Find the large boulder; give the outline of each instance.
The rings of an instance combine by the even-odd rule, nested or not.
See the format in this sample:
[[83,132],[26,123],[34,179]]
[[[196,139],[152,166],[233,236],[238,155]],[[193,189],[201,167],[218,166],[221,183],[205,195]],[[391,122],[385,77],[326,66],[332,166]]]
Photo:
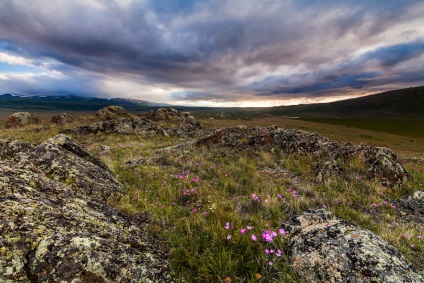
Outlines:
[[302,282],[385,282],[424,282],[424,278],[418,273],[396,248],[370,231],[346,222],[336,217],[326,210],[317,210],[308,212],[294,218],[282,226],[288,233],[290,240],[290,255],[293,269]]
[[75,115],[67,113],[64,113],[56,115],[51,118],[51,122],[60,125],[65,125],[63,124],[73,123],[78,117]]
[[6,120],[5,128],[15,128],[23,126],[29,126],[27,125],[37,124],[41,123],[41,121],[37,115],[27,112],[16,112],[18,113],[14,113],[8,117],[7,122]]
[[149,112],[141,114],[140,116],[149,120],[157,122],[162,122],[166,123],[167,127],[168,127],[175,131],[176,135],[182,136],[185,135],[189,135],[194,132],[198,130],[202,129],[202,124],[187,112],[182,112],[172,108],[161,108],[156,110],[153,110]]
[[96,117],[101,120],[103,121],[108,120],[112,120],[117,118],[130,117],[131,117],[130,113],[128,113],[126,109],[122,107],[118,106],[108,106],[101,109],[96,112]]
[[151,135],[169,136],[170,134],[166,129],[156,123],[146,119],[142,118],[119,118],[113,120],[94,123],[89,125],[63,130],[62,133],[69,134],[87,134],[106,133],[110,133],[146,135]]
[[[105,196],[123,192],[121,186],[103,163],[90,155],[78,145],[64,136],[58,136],[28,151],[27,144],[18,145],[9,141],[0,148],[0,226],[0,282],[171,282],[166,254],[162,252],[159,243],[148,234],[148,228],[143,216],[132,218],[124,215],[108,205],[104,200]],[[66,174],[61,167],[68,168],[70,172]],[[81,182],[76,182],[76,178],[86,178]],[[96,186],[95,182],[103,183]]]

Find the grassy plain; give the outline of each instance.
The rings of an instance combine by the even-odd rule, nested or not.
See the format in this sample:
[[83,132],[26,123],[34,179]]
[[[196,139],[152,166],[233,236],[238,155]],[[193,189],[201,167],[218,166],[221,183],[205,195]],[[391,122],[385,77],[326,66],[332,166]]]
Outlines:
[[[191,141],[171,138],[102,134],[72,137],[94,154],[104,160],[127,190],[128,194],[110,199],[110,203],[129,215],[143,214],[151,219],[150,229],[169,249],[171,262],[178,282],[272,282],[297,282],[296,276],[290,268],[287,237],[280,230],[280,225],[291,217],[303,211],[325,207],[341,218],[373,231],[392,244],[420,269],[424,270],[424,241],[417,237],[424,234],[420,227],[404,220],[393,206],[395,200],[416,190],[424,190],[424,165],[409,160],[413,158],[424,159],[424,141],[421,135],[406,136],[322,123],[269,117],[244,120],[203,119],[203,124],[208,129],[228,127],[243,124],[250,126],[266,126],[273,125],[316,132],[338,141],[384,146],[393,149],[415,180],[401,187],[389,188],[361,178],[333,178],[322,184],[316,182],[312,168],[315,161],[311,157],[283,154],[277,149],[273,151],[242,152],[232,149],[219,148],[213,149],[201,148],[163,149],[170,146]],[[0,120],[0,139],[10,138],[39,143],[56,134],[63,128],[49,123],[46,116],[40,126],[3,131],[4,119]],[[266,230],[276,232],[278,236],[271,242],[264,241],[261,236]],[[112,147],[112,152],[106,154],[100,150],[103,145]],[[137,166],[126,166],[128,160],[141,160]]]

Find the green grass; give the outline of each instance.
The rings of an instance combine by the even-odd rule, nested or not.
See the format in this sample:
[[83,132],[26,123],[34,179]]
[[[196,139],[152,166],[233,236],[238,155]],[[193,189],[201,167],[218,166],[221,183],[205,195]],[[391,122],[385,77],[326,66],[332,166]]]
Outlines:
[[[312,167],[318,161],[308,156],[282,155],[278,149],[274,151],[242,152],[238,150],[225,148],[199,148],[189,147],[181,149],[157,150],[184,142],[176,138],[169,138],[105,134],[82,136],[74,135],[73,138],[83,145],[93,154],[100,157],[116,174],[118,179],[126,188],[128,195],[110,199],[110,203],[125,213],[131,215],[143,213],[151,218],[150,231],[162,241],[170,252],[170,258],[177,282],[225,282],[226,277],[235,282],[297,282],[288,257],[288,238],[284,235],[279,235],[270,243],[263,241],[261,235],[267,229],[278,233],[281,225],[291,217],[309,209],[316,209],[325,206],[339,217],[373,231],[399,249],[408,259],[424,269],[424,242],[417,238],[423,231],[400,218],[392,206],[393,202],[400,197],[411,194],[415,189],[424,190],[424,165],[406,162],[405,166],[415,180],[402,187],[390,188],[359,178],[360,159],[343,165],[351,169],[354,175],[331,179],[323,184],[316,183]],[[320,132],[336,140],[362,142],[392,147],[401,158],[422,156],[422,145],[409,142],[407,137],[388,135],[367,130],[353,129],[346,132],[346,127],[305,121],[272,118],[247,121],[222,120],[204,121],[207,127],[222,127],[245,123],[251,126],[275,124],[279,126]],[[19,129],[0,131],[0,138],[12,138],[39,143],[59,132],[62,127],[49,124],[46,117],[41,126],[35,126]],[[125,165],[128,160],[143,159],[139,166],[131,167]],[[99,149],[103,145],[111,146],[113,150],[108,154],[101,153]],[[273,249],[274,253],[268,256],[264,249]],[[281,250],[281,256],[276,256],[276,250]],[[257,236],[257,241],[252,241],[252,235]],[[405,232],[409,238],[401,237]],[[254,199],[253,194],[261,200]]]
[[[302,118],[302,120],[307,121],[330,124],[346,126],[347,128],[351,127],[373,131],[386,133],[404,136],[411,137],[411,142],[413,142],[413,138],[417,138],[424,139],[424,119],[414,119],[372,118]],[[364,139],[371,139],[374,137],[370,136],[364,135]]]

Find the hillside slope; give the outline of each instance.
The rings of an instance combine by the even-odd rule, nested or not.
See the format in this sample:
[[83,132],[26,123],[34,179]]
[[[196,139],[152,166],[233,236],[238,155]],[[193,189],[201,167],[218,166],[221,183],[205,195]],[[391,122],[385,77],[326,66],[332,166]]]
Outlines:
[[424,117],[424,86],[411,88],[390,91],[373,95],[363,97],[328,103],[303,105],[274,107],[270,109],[269,114],[291,116],[314,117],[420,117]]

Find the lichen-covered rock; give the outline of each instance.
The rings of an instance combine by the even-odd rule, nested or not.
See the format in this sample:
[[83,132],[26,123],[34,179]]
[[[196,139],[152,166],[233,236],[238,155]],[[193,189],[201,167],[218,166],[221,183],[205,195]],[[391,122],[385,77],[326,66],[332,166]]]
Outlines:
[[63,124],[73,123],[78,117],[75,115],[67,113],[64,113],[56,115],[51,118],[51,122],[60,125],[65,125]]
[[[171,282],[166,255],[156,241],[149,236],[147,226],[142,217],[131,218],[120,213],[103,201],[103,197],[113,192],[119,192],[123,189],[114,179],[103,163],[93,157],[65,136],[61,135],[49,140],[30,151],[25,151],[26,145],[21,147],[23,152],[13,151],[12,155],[25,158],[0,158],[0,282]],[[104,188],[92,182],[78,182],[71,172],[66,180],[61,177],[64,171],[61,166],[68,168],[80,177],[87,177],[95,171],[105,171],[104,175],[93,177],[91,181],[100,182],[109,187]],[[48,165],[39,167],[45,161]],[[105,177],[104,181],[99,179]],[[77,181],[77,185],[72,184]]]
[[118,118],[122,118],[127,117],[125,118],[131,117],[130,113],[128,113],[126,109],[122,107],[118,106],[108,106],[101,109],[96,112],[96,117],[101,120],[103,121],[108,120],[112,120]]
[[328,159],[318,164],[314,167],[315,176],[317,181],[322,182],[332,177],[334,177],[341,174],[343,170],[336,160],[332,159]]
[[165,136],[170,136],[169,132],[164,128],[156,123],[146,119],[142,118],[119,118],[113,120],[94,123],[89,125],[63,130],[62,133],[69,134],[86,134],[107,133],[130,134],[148,135],[152,136],[156,135]]
[[[161,108],[156,110],[153,110],[149,112],[141,114],[140,116],[152,121],[159,122],[167,122],[167,127],[171,128],[168,130],[174,131],[176,135],[181,136],[189,136],[198,130],[203,129],[201,123],[192,116],[191,116],[186,112],[182,112],[172,108]],[[177,124],[173,127],[172,124]]]
[[34,148],[29,158],[30,161],[44,172],[51,178],[66,183],[76,190],[83,190],[85,194],[94,196],[99,199],[105,199],[117,192],[124,193],[123,187],[115,178],[113,174],[101,160],[91,155],[80,146],[74,142],[68,137],[62,134],[48,140]]
[[394,158],[389,155],[381,154],[374,158],[368,159],[370,166],[367,171],[366,174],[368,178],[379,180],[380,183],[387,185],[402,184],[413,178],[398,161]]
[[13,128],[30,125],[35,124],[39,124],[41,121],[37,115],[27,112],[16,112],[18,113],[14,113],[8,117],[7,122],[6,120],[5,128]]
[[16,154],[21,153],[27,153],[31,151],[34,147],[32,144],[18,141],[16,140],[9,139],[7,140],[0,140],[0,159],[9,159],[13,158]]
[[414,192],[411,196],[405,197],[400,199],[396,202],[400,212],[407,218],[420,224],[420,226],[424,228],[424,191],[414,191]]
[[316,210],[297,216],[283,226],[290,236],[290,255],[293,268],[302,282],[385,282],[424,282],[424,278],[419,274],[397,249],[370,231],[363,229],[339,219],[326,210]]
[[249,139],[249,129],[245,126],[238,126],[230,128],[219,129],[215,131],[211,134],[200,139],[196,141],[196,146],[210,146],[215,145],[229,147],[237,147],[248,143]]
[[269,149],[276,148],[281,149],[284,154],[311,155],[320,163],[315,166],[315,172],[318,180],[323,181],[330,176],[339,174],[343,171],[339,164],[347,163],[356,157],[360,159],[363,164],[362,173],[369,179],[375,179],[385,185],[392,186],[402,184],[413,178],[410,175],[397,160],[397,156],[389,148],[360,145],[340,144],[316,133],[309,133],[305,131],[282,129],[274,126],[270,127],[256,127],[249,129],[244,126],[231,127],[233,128],[220,129],[207,136],[200,139],[196,142],[196,146],[217,146],[236,147],[242,149]]

